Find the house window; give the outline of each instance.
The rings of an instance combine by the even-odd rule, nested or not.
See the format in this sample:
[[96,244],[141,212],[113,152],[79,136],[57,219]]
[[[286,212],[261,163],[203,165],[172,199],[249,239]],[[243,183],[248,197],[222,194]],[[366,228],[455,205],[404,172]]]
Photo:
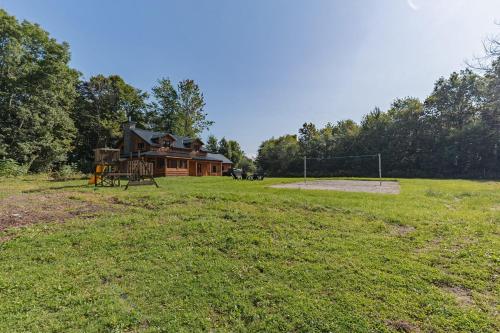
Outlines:
[[171,146],[171,141],[165,141],[163,145],[164,147],[168,147],[167,148]]
[[177,168],[177,160],[173,159],[168,159],[167,166],[169,168]]
[[212,173],[217,173],[217,165],[212,165]]
[[179,168],[183,169],[187,169],[187,160],[179,160]]
[[165,160],[163,158],[159,158],[161,159],[158,159],[157,167],[161,169],[165,167]]
[[144,144],[145,143],[141,142],[137,144],[137,149],[139,150],[143,150],[144,148]]

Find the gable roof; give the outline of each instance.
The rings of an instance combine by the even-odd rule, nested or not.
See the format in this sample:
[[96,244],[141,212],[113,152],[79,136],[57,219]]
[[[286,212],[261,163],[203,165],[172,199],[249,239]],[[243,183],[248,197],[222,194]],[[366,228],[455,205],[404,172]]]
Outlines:
[[[170,133],[162,132],[151,131],[137,128],[130,128],[130,131],[136,134],[147,143],[152,146],[158,147],[161,145],[153,141],[154,140],[168,135],[176,140],[172,143],[172,147],[177,148],[189,148],[193,141],[199,141],[203,145],[202,141],[196,138],[192,138],[181,136],[175,135]],[[224,163],[234,164],[233,162],[222,154],[211,153],[207,153],[206,156],[199,156],[193,158],[195,159],[217,161]],[[157,156],[166,156],[168,155],[173,156],[172,152],[168,153],[152,152],[145,152],[144,155]]]
[[223,163],[228,163],[233,164],[233,162],[223,155],[222,154],[208,153],[207,154],[207,158],[212,159],[217,161],[221,161]]
[[[171,136],[175,140],[173,143],[173,147],[178,148],[189,148],[190,144],[197,139],[175,135],[170,133],[162,132],[158,132],[134,128],[129,129],[142,139],[152,146],[160,146],[159,144],[154,142],[153,140],[163,137],[167,135]],[[204,143],[200,141],[202,144]]]

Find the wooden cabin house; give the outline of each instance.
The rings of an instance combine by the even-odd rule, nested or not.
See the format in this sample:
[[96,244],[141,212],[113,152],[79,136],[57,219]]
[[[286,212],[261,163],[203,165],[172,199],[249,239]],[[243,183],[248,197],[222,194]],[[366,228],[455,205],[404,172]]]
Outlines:
[[215,154],[207,152],[203,147],[202,140],[174,135],[169,133],[157,132],[136,128],[134,122],[129,122],[123,126],[123,137],[118,146],[120,150],[122,158],[136,158],[143,157],[145,160],[154,164],[154,176],[220,176],[232,167],[232,161],[220,154]]

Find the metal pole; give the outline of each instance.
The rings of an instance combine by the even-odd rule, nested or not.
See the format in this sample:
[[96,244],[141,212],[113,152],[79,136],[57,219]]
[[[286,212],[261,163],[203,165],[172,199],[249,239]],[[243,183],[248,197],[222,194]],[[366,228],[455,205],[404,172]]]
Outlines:
[[304,183],[306,186],[307,168],[307,159],[305,155],[304,157]]
[[381,155],[382,154],[378,153],[378,160],[379,172],[379,176],[380,186],[382,186],[382,176],[381,161]]

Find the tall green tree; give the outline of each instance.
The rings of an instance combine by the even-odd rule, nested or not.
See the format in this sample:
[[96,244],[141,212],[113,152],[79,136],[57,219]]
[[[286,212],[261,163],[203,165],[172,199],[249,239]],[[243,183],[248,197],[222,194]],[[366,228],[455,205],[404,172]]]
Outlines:
[[[498,174],[500,169],[500,45],[500,41],[496,41],[495,48],[497,57],[493,62],[490,68],[486,71],[485,78],[485,100],[480,110],[481,128],[481,134],[482,141],[480,144],[482,160],[482,166],[484,176]],[[497,170],[496,174],[493,170]]]
[[11,158],[20,163],[26,164],[34,171],[49,169],[54,165],[65,161],[67,153],[71,150],[75,132],[75,128],[70,116],[76,96],[75,87],[79,74],[69,67],[70,55],[68,44],[58,42],[36,24],[25,21],[20,22],[0,8],[0,157]]
[[213,122],[207,119],[207,114],[204,110],[205,104],[204,97],[198,85],[193,80],[187,79],[178,83],[179,106],[178,119],[179,123],[177,128],[178,134],[190,137],[198,136],[202,132],[207,129],[209,129]]
[[316,127],[313,123],[304,123],[302,127],[299,130],[299,142],[303,155],[310,157],[318,157],[320,143],[319,139],[319,135],[318,131]]
[[103,147],[114,147],[122,135],[122,125],[129,119],[138,123],[138,126],[144,126],[146,122],[146,102],[147,94],[126,83],[120,76],[112,75],[108,77],[99,75],[91,77],[88,81],[79,82],[77,104],[73,116],[78,132],[75,142],[75,150],[72,155],[72,160],[81,164],[83,169],[87,169],[92,159],[93,149]]
[[250,170],[254,170],[253,161],[247,158],[239,143],[234,140],[228,140],[224,137],[218,142],[216,137],[214,135],[210,135],[207,140],[205,147],[207,151],[214,153],[218,153],[223,155],[230,159],[233,163],[234,167],[239,168],[245,165]]
[[357,154],[360,155],[366,154],[381,153],[385,156],[388,151],[387,142],[388,132],[390,121],[390,117],[378,107],[375,107],[374,109],[363,117],[360,124],[360,131],[358,139],[358,147]]
[[301,148],[296,135],[286,135],[278,138],[272,138],[263,142],[259,147],[257,159],[257,164],[268,176],[278,176],[283,175],[296,176],[301,175],[303,171],[302,164]]
[[227,157],[231,154],[231,148],[227,140],[224,137],[220,139],[218,145],[218,153],[219,153]]
[[213,135],[209,135],[207,142],[205,146],[206,150],[212,153],[218,153],[219,151],[217,138]]
[[155,87],[153,87],[153,95],[154,99],[150,116],[152,127],[157,130],[165,131],[184,136],[192,137],[196,137],[211,126],[214,122],[207,119],[207,115],[204,110],[205,104],[204,97],[199,87],[193,80],[187,79],[179,82],[176,90],[169,79],[160,79]]
[[257,170],[256,167],[255,162],[250,158],[246,156],[243,156],[239,163],[237,167],[241,169],[246,172],[251,173],[255,172]]
[[423,103],[418,98],[406,97],[408,98],[396,99],[393,103],[387,113],[389,118],[387,131],[386,144],[386,148],[384,151],[384,167],[393,169],[395,174],[410,174],[417,175],[422,169],[429,166],[426,162],[430,156],[428,154],[430,143],[429,134],[426,130],[425,115],[425,111]]
[[238,142],[234,140],[229,140],[228,142],[229,152],[227,157],[232,161],[234,165],[239,166],[241,161],[244,157],[244,153],[240,146]]
[[471,137],[472,133],[480,134],[474,129],[480,119],[480,111],[483,101],[484,79],[477,74],[468,69],[453,73],[447,78],[440,78],[436,83],[432,94],[426,99],[425,104],[428,121],[434,140],[433,148],[441,157],[441,163],[434,161],[439,164],[439,173],[445,175],[453,174],[458,175],[467,175],[477,162],[478,157],[471,148],[470,141],[480,139]]
[[162,77],[152,89],[152,93],[154,100],[152,103],[148,118],[152,129],[177,134],[179,126],[179,99],[178,94],[170,79]]

